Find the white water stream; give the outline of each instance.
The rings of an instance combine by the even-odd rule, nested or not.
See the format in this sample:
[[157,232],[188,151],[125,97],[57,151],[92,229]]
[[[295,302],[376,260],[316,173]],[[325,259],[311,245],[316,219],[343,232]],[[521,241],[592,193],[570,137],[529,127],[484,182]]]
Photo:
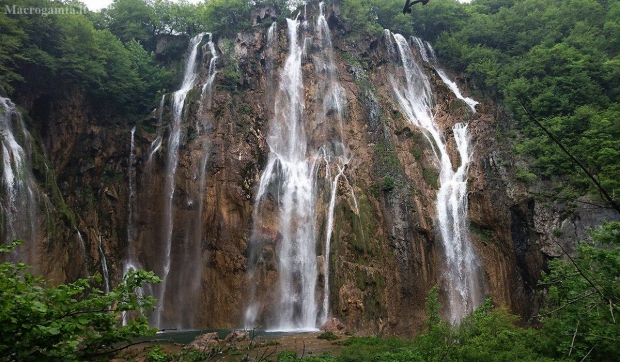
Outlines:
[[416,37],[411,38],[416,45],[420,53],[423,60],[431,65],[435,69],[442,80],[450,89],[455,95],[459,99],[466,103],[473,113],[476,113],[475,106],[480,103],[471,98],[463,96],[456,82],[452,81],[443,69],[438,66],[435,52],[430,43],[426,42],[421,39]]
[[[276,227],[279,236],[276,253],[279,276],[279,287],[276,306],[266,306],[277,310],[268,328],[272,330],[287,331],[314,330],[329,317],[329,278],[330,252],[339,180],[346,179],[344,175],[349,158],[343,143],[343,114],[346,101],[343,90],[338,81],[338,71],[334,61],[331,36],[325,16],[324,3],[319,4],[319,14],[314,24],[305,16],[303,22],[297,19],[287,19],[289,54],[279,73],[279,82],[274,94],[274,114],[267,137],[270,152],[266,167],[261,176],[255,202],[253,218],[255,234],[261,229],[263,222],[270,219],[260,211],[272,196],[277,206],[275,212]],[[315,98],[312,112],[307,112],[306,107],[302,62],[311,58],[315,71]],[[246,326],[253,327],[261,311],[258,303],[252,302],[246,311]],[[267,35],[268,51],[271,56],[277,40],[276,25],[269,27]],[[317,246],[321,246],[322,254],[323,286],[318,285],[319,274]],[[324,170],[325,176],[320,189],[317,176],[319,170]],[[325,222],[325,233],[319,233],[317,224]],[[267,71],[271,73],[272,59],[267,59]],[[251,270],[250,280],[255,275]],[[255,296],[252,288],[251,299]]]
[[36,181],[32,173],[30,135],[27,130],[24,121],[20,112],[10,99],[0,97],[0,141],[1,155],[0,206],[0,242],[5,243],[17,239],[23,240],[24,244],[16,249],[15,256],[26,263],[36,266],[36,244],[39,230],[37,224],[40,215],[39,204],[39,194]]
[[436,218],[440,232],[445,265],[443,288],[448,298],[449,319],[456,324],[466,315],[475,309],[481,302],[480,270],[479,259],[473,248],[469,237],[467,217],[467,171],[471,156],[470,137],[467,125],[458,122],[452,129],[461,164],[453,165],[448,153],[446,141],[434,118],[432,110],[432,93],[428,79],[414,58],[407,40],[399,34],[393,34],[404,71],[401,77],[391,76],[391,82],[400,107],[410,122],[424,130],[426,137],[432,145],[436,145],[433,149],[440,165],[440,188],[437,194],[436,209]]
[[102,235],[99,235],[98,240],[98,249],[100,253],[102,272],[105,294],[108,294],[110,291],[110,282],[107,261],[102,241]]
[[189,53],[187,57],[182,85],[180,89],[174,93],[173,98],[172,118],[170,128],[170,132],[167,147],[166,168],[165,172],[164,189],[163,236],[164,252],[163,267],[163,271],[161,276],[162,282],[159,288],[159,294],[158,296],[159,304],[154,314],[154,323],[157,327],[161,327],[161,317],[165,303],[165,296],[168,276],[170,271],[173,228],[174,224],[174,210],[173,203],[176,185],[175,180],[176,172],[178,164],[179,150],[181,139],[182,122],[185,100],[188,93],[194,86],[198,75],[196,60],[200,43],[205,34],[201,33],[190,40],[189,49]]

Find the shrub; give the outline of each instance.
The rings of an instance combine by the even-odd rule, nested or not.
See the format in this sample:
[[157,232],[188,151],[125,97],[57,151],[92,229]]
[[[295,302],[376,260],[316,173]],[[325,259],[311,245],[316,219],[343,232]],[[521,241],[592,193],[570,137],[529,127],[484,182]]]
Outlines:
[[[50,287],[43,278],[30,275],[26,271],[29,267],[23,263],[8,262],[0,263],[0,355],[0,360],[7,361],[84,361],[115,352],[127,346],[131,338],[156,333],[155,329],[150,329],[146,317],[140,316],[124,326],[119,325],[123,312],[152,310],[155,302],[153,297],[142,297],[136,292],[144,283],[155,283],[160,281],[153,272],[139,271],[128,273],[120,284],[107,294],[93,287],[93,282],[100,283],[100,278],[81,279],[73,283]],[[6,245],[0,245],[0,253],[9,253],[22,242],[17,241]]]
[[325,332],[321,334],[317,337],[317,338],[331,341],[339,339],[339,338],[335,333],[331,332]]

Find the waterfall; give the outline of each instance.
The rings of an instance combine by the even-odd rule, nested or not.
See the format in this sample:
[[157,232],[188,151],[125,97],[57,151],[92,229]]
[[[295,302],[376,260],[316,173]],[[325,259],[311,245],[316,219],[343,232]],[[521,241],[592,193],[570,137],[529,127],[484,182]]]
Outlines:
[[171,266],[171,257],[172,241],[174,218],[174,209],[173,205],[175,190],[175,177],[178,164],[179,148],[181,140],[182,120],[185,100],[188,93],[194,86],[197,76],[197,64],[196,60],[200,43],[205,33],[202,33],[190,39],[189,52],[186,62],[183,81],[180,89],[173,94],[172,118],[169,133],[164,184],[164,210],[163,225],[164,241],[163,271],[161,276],[162,282],[159,288],[159,293],[158,298],[159,304],[154,314],[154,321],[156,326],[160,327],[161,317],[164,307],[167,281]]
[[257,196],[259,206],[265,196],[268,184],[277,182],[278,192],[278,224],[282,238],[277,253],[280,276],[279,309],[273,328],[279,330],[316,329],[317,318],[316,291],[317,275],[316,252],[316,230],[314,214],[316,200],[314,186],[315,162],[306,156],[306,134],[303,126],[304,94],[301,65],[302,61],[302,50],[298,40],[299,20],[287,19],[290,48],[288,57],[280,74],[280,83],[276,94],[274,119],[267,140],[270,150],[267,167],[261,176]]
[[[331,184],[331,191],[328,212],[328,218],[326,232],[324,252],[324,263],[323,267],[324,273],[324,284],[323,307],[321,321],[322,322],[326,321],[329,315],[329,260],[332,232],[333,234],[333,222],[337,189],[339,178],[343,175],[344,167],[339,167],[339,171]],[[328,179],[330,175],[327,173],[326,175]]]
[[39,207],[39,193],[36,181],[32,173],[30,135],[27,131],[21,114],[15,105],[7,98],[0,97],[0,135],[2,180],[0,182],[0,242],[5,243],[17,239],[23,240],[24,244],[16,249],[15,256],[25,262],[36,266],[36,244],[38,235]]
[[[135,230],[134,214],[136,191],[136,181],[135,158],[135,133],[136,127],[134,126],[131,131],[130,146],[130,150],[128,162],[128,198],[127,237],[126,255],[122,265],[122,274],[124,278],[130,271],[134,271],[142,268],[136,257],[135,243],[136,239]],[[122,315],[125,318],[125,314]]]
[[480,304],[481,295],[479,258],[474,251],[469,237],[467,223],[467,173],[471,155],[469,134],[467,125],[458,123],[452,128],[460,159],[460,164],[455,171],[449,156],[445,140],[432,114],[432,93],[428,79],[413,58],[413,54],[406,39],[399,34],[395,34],[396,45],[401,58],[404,76],[397,79],[393,74],[390,79],[399,104],[408,120],[425,131],[425,135],[429,142],[436,145],[433,149],[440,165],[440,188],[437,194],[436,209],[436,216],[440,231],[446,269],[444,277],[444,285],[448,301],[449,317],[452,323],[457,323]]
[[[212,33],[207,33],[209,37],[207,44],[205,45],[208,49],[211,56],[208,69],[206,82],[202,85],[201,102],[200,106],[201,114],[205,104],[207,110],[211,110],[212,94],[212,88],[214,79],[218,72],[217,67],[217,61],[219,57],[212,39]],[[197,133],[200,135],[209,124],[201,124],[203,125],[196,124]]]
[[[330,154],[325,154],[325,148],[323,148],[326,171],[326,182],[331,187],[327,213],[327,224],[323,254],[323,264],[324,278],[322,308],[320,319],[321,324],[329,318],[329,273],[331,240],[333,231],[335,205],[339,178],[344,175],[346,165],[350,160],[347,151],[344,146],[343,116],[345,105],[345,93],[338,80],[338,74],[337,67],[334,61],[333,48],[329,27],[325,15],[325,5],[322,1],[319,5],[319,15],[317,19],[317,53],[314,60],[318,81],[316,94],[323,96],[323,102],[316,102],[323,105],[320,112],[316,112],[319,123],[335,126],[335,128],[326,130],[326,143],[331,141],[331,147]],[[330,167],[335,167],[335,175],[332,179]],[[328,123],[327,119],[333,121]]]
[[[431,64],[444,83],[448,86],[450,90],[454,93],[457,98],[465,102],[474,114],[476,113],[475,106],[480,103],[471,98],[463,96],[460,90],[455,82],[451,80],[444,70],[438,67],[435,53],[430,43],[422,41],[421,39],[416,37],[412,37],[412,41],[416,44],[421,55],[424,61]],[[430,60],[427,51],[427,47],[431,55]]]
[[98,247],[100,254],[101,258],[101,262],[103,281],[104,282],[105,294],[108,294],[110,291],[110,282],[107,262],[104,250],[102,243],[102,235],[99,235],[98,240]]
[[88,259],[89,257],[86,248],[85,242],[80,231],[76,229],[77,235],[77,239],[79,246],[81,254],[82,252],[83,261],[82,259],[84,276],[89,276],[90,274],[88,268]]
[[134,231],[134,223],[133,219],[134,207],[134,202],[136,194],[135,169],[135,133],[136,127],[134,126],[131,130],[130,147],[130,151],[128,163],[128,187],[129,191],[128,196],[128,209],[127,232],[127,237],[128,249],[133,253],[133,243],[135,238]]
[[152,160],[153,156],[160,148],[162,144],[162,125],[165,102],[165,93],[160,100],[158,120],[157,127],[157,135],[151,144],[149,155],[147,160],[145,168],[149,173],[152,166]]
[[219,57],[212,38],[212,34],[206,33],[208,40],[203,49],[203,54],[211,54],[205,82],[201,87],[201,98],[195,126],[197,138],[191,147],[192,151],[192,181],[197,183],[197,188],[191,188],[187,198],[187,206],[192,208],[193,216],[187,221],[183,243],[175,251],[175,261],[180,267],[176,268],[170,280],[177,287],[171,297],[170,303],[175,306],[175,321],[177,329],[184,329],[193,328],[200,303],[201,293],[201,286],[204,267],[204,260],[202,247],[206,238],[203,222],[203,217],[208,165],[211,148],[212,140],[207,131],[213,128],[209,113],[212,105],[213,83],[218,72],[217,63]]
[[[334,61],[331,36],[324,12],[324,4],[320,3],[318,16],[315,24],[307,20],[287,19],[289,54],[279,73],[279,82],[273,95],[274,103],[267,141],[270,151],[266,167],[261,175],[254,203],[250,280],[259,277],[255,268],[264,260],[257,249],[274,242],[279,278],[278,291],[268,328],[281,331],[298,330],[313,330],[329,317],[329,259],[339,179],[343,179],[349,157],[343,142],[343,116],[345,105],[344,91],[338,81],[338,71]],[[312,111],[306,110],[302,61],[312,59],[316,78],[315,98]],[[246,311],[245,327],[254,327],[262,307],[256,299],[256,288],[251,286],[251,302]],[[275,47],[276,28],[273,24],[267,32],[268,55],[272,55]],[[319,274],[317,249],[322,250],[323,285],[319,285]],[[325,169],[325,183],[317,183],[318,171]],[[269,203],[275,203],[274,215],[263,212]],[[323,220],[327,226],[324,234],[316,229]],[[274,226],[277,233],[276,240],[269,232]],[[305,31],[311,31],[314,25],[314,34],[305,37]],[[267,59],[267,70],[271,71],[271,59]]]

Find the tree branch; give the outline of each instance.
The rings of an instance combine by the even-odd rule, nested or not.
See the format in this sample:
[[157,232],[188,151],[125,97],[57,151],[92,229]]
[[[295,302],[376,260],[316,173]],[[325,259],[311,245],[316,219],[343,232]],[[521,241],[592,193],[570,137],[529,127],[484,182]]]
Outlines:
[[566,155],[576,164],[577,164],[588,177],[595,186],[600,193],[620,215],[620,204],[615,201],[607,192],[599,182],[586,168],[582,163],[573,156],[553,134],[543,125],[536,118],[525,106],[522,98],[518,96],[517,100],[519,104],[533,122],[545,132],[553,142],[557,144]]

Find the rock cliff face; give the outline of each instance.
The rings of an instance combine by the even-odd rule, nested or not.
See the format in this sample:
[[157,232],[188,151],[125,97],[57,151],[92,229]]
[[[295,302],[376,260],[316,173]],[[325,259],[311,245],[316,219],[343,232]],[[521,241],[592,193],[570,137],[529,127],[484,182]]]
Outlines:
[[[19,90],[15,102],[27,109],[36,150],[54,172],[57,196],[47,189],[53,214],[40,235],[27,243],[37,245],[40,269],[57,283],[100,272],[104,258],[113,286],[131,266],[148,269],[166,277],[165,283],[147,290],[162,302],[153,320],[161,328],[233,327],[272,326],[280,311],[282,262],[279,255],[284,236],[278,186],[267,188],[261,202],[256,201],[264,171],[274,153],[273,136],[283,73],[292,47],[286,22],[270,27],[273,8],[257,12],[255,30],[210,45],[206,34],[197,47],[196,83],[187,93],[180,116],[178,163],[173,173],[169,165],[175,116],[175,95],[169,93],[151,116],[135,124],[84,99],[78,91]],[[355,37],[345,33],[337,8],[329,7],[323,12],[332,31],[333,70],[342,93],[343,109],[325,107],[326,64],[317,55],[319,7],[308,5],[300,34],[302,54],[300,67],[303,85],[299,118],[303,121],[308,159],[321,154],[321,147],[342,141],[344,153],[331,152],[331,163],[316,156],[313,176],[314,203],[311,212],[316,269],[315,301],[318,319],[337,317],[358,334],[413,335],[421,329],[425,320],[424,301],[429,289],[446,278],[435,209],[439,171],[435,147],[422,130],[411,123],[396,100],[390,78],[397,66],[385,37]],[[535,311],[534,286],[547,257],[559,255],[548,238],[561,238],[569,245],[568,233],[578,235],[588,223],[578,209],[568,216],[557,209],[537,203],[514,178],[515,159],[501,137],[510,120],[490,102],[479,97],[475,113],[451,91],[434,68],[413,48],[433,91],[433,113],[453,161],[459,160],[452,128],[457,123],[469,123],[473,156],[468,172],[468,233],[483,270],[480,277],[484,297],[490,296],[514,312],[526,316]],[[165,39],[165,45],[187,49],[187,38]],[[465,81],[457,78],[462,91],[468,93]],[[40,180],[46,173],[34,171]]]

